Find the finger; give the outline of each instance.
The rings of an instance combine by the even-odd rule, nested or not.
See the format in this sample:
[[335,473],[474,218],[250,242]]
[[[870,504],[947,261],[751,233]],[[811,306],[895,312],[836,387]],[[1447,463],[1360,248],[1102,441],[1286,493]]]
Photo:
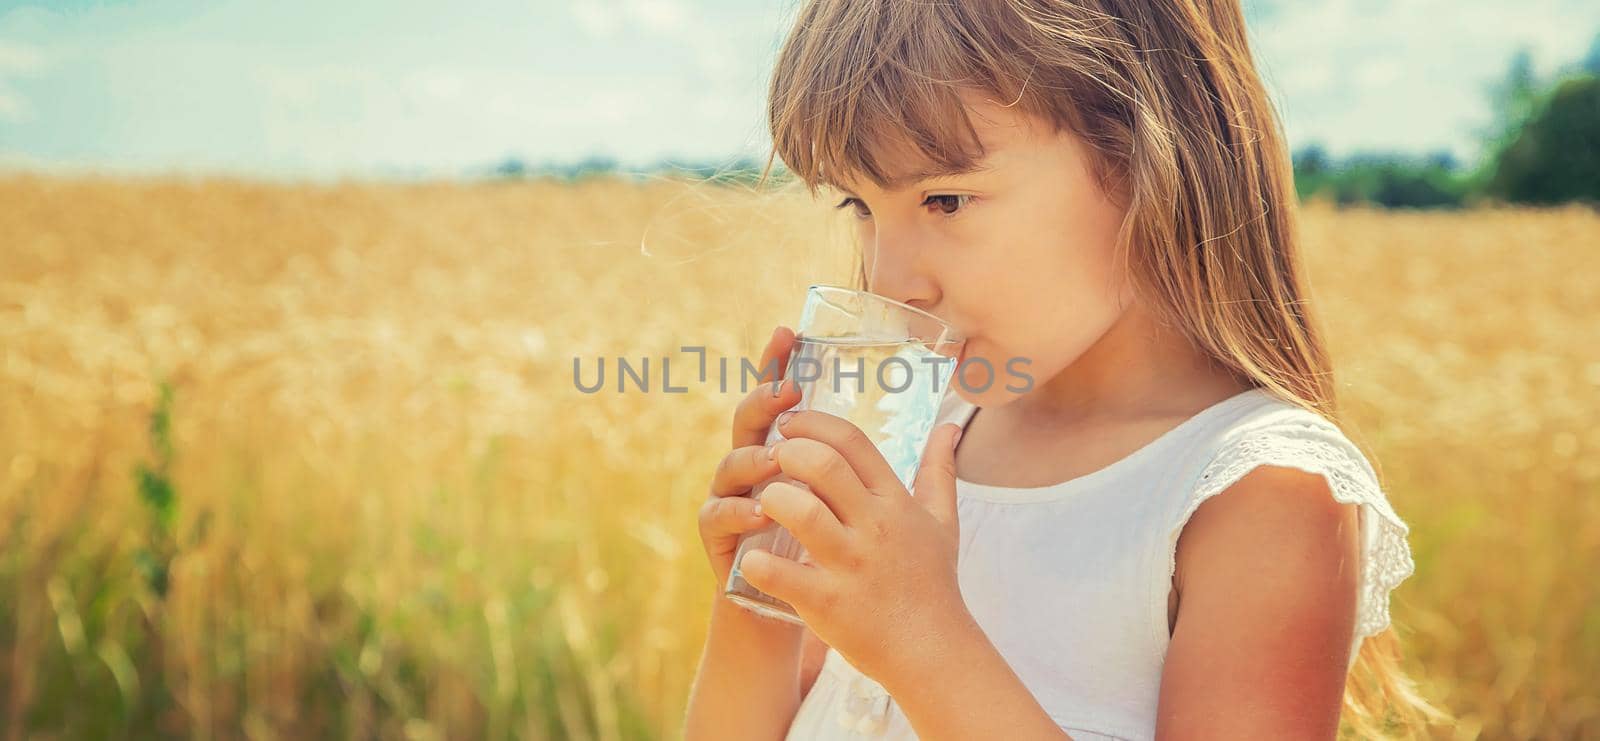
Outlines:
[[715,497],[740,496],[750,491],[755,485],[767,480],[781,472],[779,465],[773,456],[774,448],[760,445],[748,445],[734,450],[723,457],[719,463],[710,486],[710,496]]
[[778,441],[773,448],[778,466],[785,475],[802,483],[816,496],[824,501],[835,516],[846,525],[864,514],[863,507],[871,502],[873,495],[840,452],[826,443],[811,438],[796,438]]
[[904,485],[869,437],[856,425],[837,415],[815,410],[796,411],[780,422],[779,431],[785,439],[806,438],[825,443],[840,454],[866,489],[878,495],[903,489]]
[[824,502],[801,485],[777,480],[763,488],[758,496],[763,513],[788,530],[811,554],[813,559],[825,564],[839,564],[847,554],[850,540],[846,528]]
[[792,605],[803,614],[825,594],[825,573],[818,568],[775,555],[765,549],[754,549],[744,553],[739,564],[740,574],[755,588]]
[[751,445],[761,445],[766,442],[771,425],[777,416],[800,401],[801,394],[794,380],[783,380],[775,397],[773,384],[762,384],[751,390],[735,409],[732,427],[732,441],[735,448]]
[[956,469],[954,451],[962,430],[956,423],[940,424],[929,438],[913,487],[914,498],[941,522],[950,525],[957,525]]
[[789,353],[794,342],[795,336],[792,330],[780,325],[775,328],[764,348],[758,368],[761,382],[771,382],[784,378],[786,369],[784,361]]
[[750,445],[760,445],[765,442],[772,422],[779,413],[795,405],[800,399],[799,388],[793,382],[777,384],[783,379],[789,355],[795,343],[795,335],[788,328],[780,326],[774,332],[762,354],[760,365],[763,383],[751,390],[736,408],[733,420],[732,443],[734,448]]
[[757,501],[747,497],[725,497],[727,498],[709,499],[702,505],[699,514],[699,526],[704,539],[723,538],[740,535],[772,524],[773,520],[757,512]]

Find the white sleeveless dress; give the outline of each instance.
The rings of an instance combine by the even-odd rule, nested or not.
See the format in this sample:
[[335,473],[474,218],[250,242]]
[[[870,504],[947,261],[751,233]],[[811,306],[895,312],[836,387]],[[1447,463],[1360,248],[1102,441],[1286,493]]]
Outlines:
[[[998,487],[957,480],[960,527],[958,580],[965,602],[991,641],[1057,724],[1076,740],[1153,739],[1161,672],[1168,645],[1167,604],[1181,529],[1200,504],[1260,465],[1288,466],[1325,476],[1336,501],[1360,504],[1361,578],[1350,663],[1364,638],[1387,627],[1389,592],[1414,572],[1406,524],[1394,513],[1368,461],[1333,423],[1260,389],[1248,390],[1205,409],[1133,453],[1098,471],[1055,485],[1030,488]],[[793,719],[787,739],[900,741],[917,738],[905,717],[884,689],[830,648],[818,678]],[[952,391],[946,394],[938,421],[965,424],[976,408]]]

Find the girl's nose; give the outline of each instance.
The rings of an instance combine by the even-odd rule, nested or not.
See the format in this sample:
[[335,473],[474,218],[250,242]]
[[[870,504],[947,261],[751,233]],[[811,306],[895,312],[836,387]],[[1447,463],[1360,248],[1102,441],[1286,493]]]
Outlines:
[[873,244],[864,253],[868,291],[908,304],[924,305],[932,301],[936,293],[935,283],[923,261],[919,259],[918,241],[914,231],[907,229],[893,231],[880,227]]

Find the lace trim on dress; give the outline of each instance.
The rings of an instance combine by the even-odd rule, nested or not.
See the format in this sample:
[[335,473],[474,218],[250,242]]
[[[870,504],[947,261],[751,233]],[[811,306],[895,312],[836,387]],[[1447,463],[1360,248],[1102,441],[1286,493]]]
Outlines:
[[1325,476],[1335,501],[1363,505],[1361,515],[1363,563],[1351,664],[1363,638],[1381,632],[1389,623],[1389,594],[1415,570],[1407,539],[1409,528],[1392,509],[1368,460],[1333,424],[1321,419],[1314,421],[1279,423],[1247,433],[1223,449],[1206,467],[1197,481],[1197,490],[1170,535],[1168,575],[1176,571],[1176,546],[1182,528],[1202,502],[1231,486],[1254,468],[1264,465],[1286,466]]

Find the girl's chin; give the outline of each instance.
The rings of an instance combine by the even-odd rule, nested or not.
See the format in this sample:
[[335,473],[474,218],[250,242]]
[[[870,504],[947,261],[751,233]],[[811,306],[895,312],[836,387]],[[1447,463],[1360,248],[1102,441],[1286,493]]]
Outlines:
[[962,400],[972,405],[984,408],[991,408],[1003,406],[1018,398],[1019,394],[1004,388],[1004,384],[999,382],[991,384],[988,388],[976,387],[970,388],[956,380],[952,380],[955,386],[954,391]]
[[1033,384],[1032,379],[1018,373],[1027,374],[1028,368],[1025,364],[1012,369],[1004,359],[997,359],[980,344],[976,346],[970,338],[961,348],[950,382],[956,387],[955,392],[966,402],[982,407],[998,407],[1010,403],[1026,393]]

